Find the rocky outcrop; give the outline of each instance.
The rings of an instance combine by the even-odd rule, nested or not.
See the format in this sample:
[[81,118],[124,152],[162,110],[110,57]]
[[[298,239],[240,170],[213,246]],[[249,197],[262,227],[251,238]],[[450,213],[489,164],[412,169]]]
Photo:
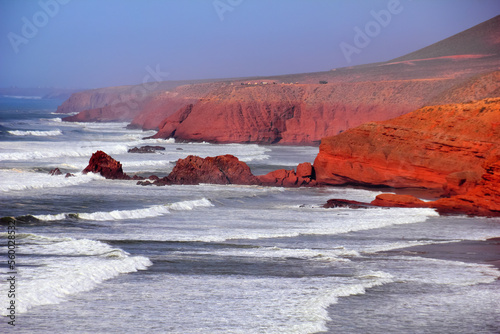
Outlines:
[[128,153],[154,153],[157,151],[161,151],[165,150],[165,147],[161,146],[156,146],[144,145],[146,146],[139,147],[135,147],[131,149],[128,150]]
[[373,206],[370,204],[357,201],[341,199],[331,199],[327,201],[328,202],[322,206],[325,208],[340,208],[361,209],[365,209]]
[[388,194],[382,194],[375,197],[377,198],[370,203],[374,206],[383,207],[401,207],[422,208],[429,208],[429,202],[426,202],[412,195]]
[[280,169],[280,170],[273,171],[265,175],[257,176],[258,179],[262,185],[269,186],[292,187],[311,187],[317,185],[314,174],[314,169],[310,163],[302,163],[297,166],[297,171],[291,170]]
[[485,166],[485,173],[482,177],[480,183],[475,187],[463,195],[458,195],[447,198],[442,198],[435,201],[431,201],[425,202],[411,195],[382,194],[377,196],[375,200],[371,202],[372,205],[386,207],[401,207],[434,208],[441,214],[463,214],[477,216],[500,216],[500,161],[499,157],[495,157],[499,160]]
[[310,163],[302,163],[297,168],[297,172],[293,171],[278,170],[263,176],[257,176],[253,175],[248,165],[232,155],[224,155],[220,156],[203,158],[191,155],[183,159],[179,159],[173,169],[168,176],[161,178],[157,176],[153,175],[144,180],[144,178],[136,176],[130,177],[123,172],[122,164],[102,151],[97,151],[91,157],[88,165],[83,171],[84,175],[90,172],[99,174],[108,179],[139,180],[138,184],[143,185],[149,185],[153,184],[157,186],[178,184],[179,185],[194,185],[202,183],[215,184],[258,185],[289,187],[315,186],[316,182],[314,179],[314,169]]
[[500,99],[496,98],[461,104],[426,107],[406,115],[385,122],[369,123],[335,136],[323,139],[314,165],[317,181],[322,184],[337,185],[388,186],[396,188],[423,188],[441,195],[463,194],[477,185],[485,171],[483,163],[500,151]]
[[142,185],[147,185],[151,184],[160,185],[180,184],[189,185],[194,185],[202,183],[215,184],[228,184],[251,185],[256,185],[260,184],[259,180],[252,174],[248,165],[231,155],[227,155],[203,158],[191,155],[183,159],[179,159],[172,171],[168,176],[157,180],[152,183],[148,181],[138,183]]
[[59,168],[55,168],[53,169],[48,173],[52,176],[62,175],[62,173]]
[[108,179],[131,179],[131,177],[125,174],[123,171],[121,163],[102,151],[96,151],[91,157],[88,166],[81,173],[86,174],[90,172],[94,173],[98,173],[104,177]]

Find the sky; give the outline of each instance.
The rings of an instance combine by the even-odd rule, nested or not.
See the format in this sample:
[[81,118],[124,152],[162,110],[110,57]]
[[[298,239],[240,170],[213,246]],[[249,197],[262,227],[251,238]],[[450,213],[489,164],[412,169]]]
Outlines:
[[495,0],[55,0],[0,0],[0,87],[52,87],[77,89],[139,84],[146,80],[181,80],[259,76],[324,71],[336,68],[389,60],[419,49],[453,35],[500,14],[500,1]]

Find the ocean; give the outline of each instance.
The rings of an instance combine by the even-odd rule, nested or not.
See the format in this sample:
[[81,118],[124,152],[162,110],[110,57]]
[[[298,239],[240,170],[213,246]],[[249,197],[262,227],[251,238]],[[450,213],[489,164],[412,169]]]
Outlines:
[[[386,333],[500,333],[500,271],[490,265],[425,257],[420,253],[402,249],[406,247],[486,239],[500,236],[500,219],[441,216],[431,209],[383,208],[361,209],[325,209],[321,207],[330,197],[370,202],[380,191],[339,187],[287,189],[276,187],[201,184],[194,186],[138,186],[135,181],[107,180],[97,175],[81,175],[93,152],[102,150],[121,162],[127,174],[166,176],[178,159],[189,155],[208,156],[232,154],[248,164],[257,176],[279,168],[291,169],[301,162],[314,162],[318,147],[268,146],[241,144],[177,143],[173,140],[143,139],[155,132],[125,129],[126,123],[65,123],[55,111],[60,101],[37,98],[0,97],[0,217],[17,217],[13,234],[13,221],[3,218],[0,227],[1,250],[0,255],[0,333]],[[127,153],[128,149],[144,145],[164,146],[166,151],[144,154]],[[49,170],[58,167],[64,175],[49,176]],[[9,262],[14,254],[15,265]]]

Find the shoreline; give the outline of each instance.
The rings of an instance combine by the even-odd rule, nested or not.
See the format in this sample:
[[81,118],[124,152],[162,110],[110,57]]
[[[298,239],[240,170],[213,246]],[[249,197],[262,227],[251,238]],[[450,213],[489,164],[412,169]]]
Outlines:
[[454,242],[416,246],[396,249],[381,253],[392,253],[397,252],[403,255],[415,255],[423,257],[443,260],[458,261],[468,263],[473,263],[486,264],[494,267],[500,271],[500,236],[482,241],[472,240],[465,240]]

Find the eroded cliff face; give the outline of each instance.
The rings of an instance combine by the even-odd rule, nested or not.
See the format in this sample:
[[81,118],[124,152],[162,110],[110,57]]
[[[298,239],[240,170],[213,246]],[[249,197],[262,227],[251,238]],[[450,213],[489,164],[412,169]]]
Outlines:
[[[112,87],[90,90],[74,93],[58,107],[56,112],[68,114],[73,113],[78,113],[87,110],[102,108],[116,103],[120,101],[124,102],[132,99],[133,95],[131,91],[131,86],[124,86],[120,87]],[[80,118],[84,120],[84,117]]]
[[227,84],[223,83],[204,83],[202,84],[197,84],[183,85],[171,90],[160,93],[148,100],[141,109],[139,113],[135,115],[130,125],[132,127],[141,128],[147,130],[158,130],[163,120],[167,117],[173,114],[180,109],[184,108],[189,105],[195,104],[212,91]]
[[448,198],[442,198],[435,201],[426,202],[410,195],[386,194],[378,195],[376,199],[370,203],[372,205],[386,207],[407,207],[434,208],[441,214],[465,214],[475,216],[484,216],[495,217],[500,216],[500,156],[493,156],[483,164],[485,171],[480,180],[478,185],[467,191],[465,194],[452,196]]
[[369,186],[388,186],[398,188],[424,188],[445,195],[463,194],[477,186],[485,172],[484,162],[499,154],[500,146],[500,98],[492,98],[469,103],[426,107],[394,119],[382,122],[371,122],[345,132],[339,135],[323,139],[314,165],[318,182],[331,185],[354,184]]
[[308,144],[319,142],[321,138],[336,134],[369,121],[390,119],[409,112],[423,106],[427,98],[445,90],[452,85],[447,78],[433,80],[396,80],[377,82],[360,82],[329,84],[263,84],[223,85],[195,103],[189,104],[163,120],[156,138],[166,138],[173,137],[181,140],[194,141],[260,143],[271,144],[275,143],[286,144]]

